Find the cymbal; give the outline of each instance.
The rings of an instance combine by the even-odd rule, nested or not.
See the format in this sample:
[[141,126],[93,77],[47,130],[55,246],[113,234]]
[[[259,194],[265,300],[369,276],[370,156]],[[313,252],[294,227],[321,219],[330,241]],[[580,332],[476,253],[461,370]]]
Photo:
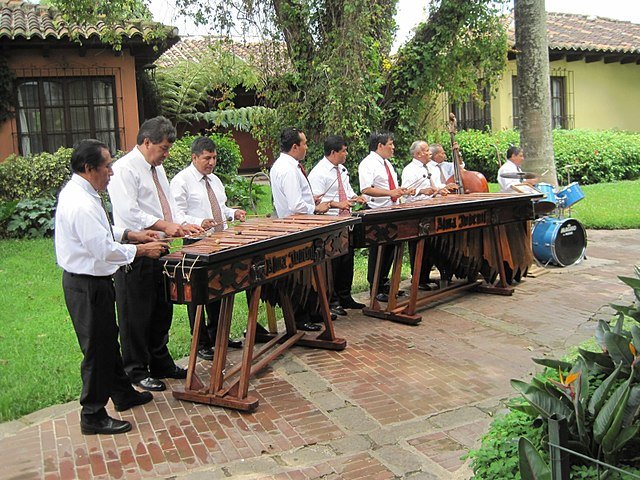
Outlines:
[[508,172],[500,175],[502,178],[513,179],[517,179],[521,180],[528,179],[535,179],[539,178],[539,175],[535,173],[529,172]]

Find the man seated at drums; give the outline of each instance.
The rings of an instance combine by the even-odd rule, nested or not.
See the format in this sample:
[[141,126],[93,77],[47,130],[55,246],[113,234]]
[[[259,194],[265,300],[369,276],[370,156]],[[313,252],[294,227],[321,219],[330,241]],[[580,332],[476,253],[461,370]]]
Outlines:
[[[270,169],[270,176],[273,199],[277,217],[281,218],[296,214],[324,214],[332,207],[337,207],[338,202],[315,201],[305,168],[302,164],[307,152],[307,142],[305,134],[298,129],[289,127],[282,131],[280,137],[280,145],[281,153]],[[322,322],[322,316],[317,312],[317,295],[309,294],[305,303],[298,302],[298,295],[291,295],[297,328],[301,330],[312,331],[318,331],[323,328],[316,323]]]
[[[170,191],[175,203],[178,212],[187,222],[199,225],[207,231],[213,232],[222,231],[227,228],[227,220],[235,220],[244,221],[246,217],[246,211],[239,209],[233,209],[226,206],[227,199],[224,187],[220,180],[213,172],[216,166],[217,158],[217,151],[215,143],[209,137],[199,137],[194,140],[191,149],[191,164],[175,176],[170,183]],[[205,360],[212,360],[220,310],[221,302],[218,300],[205,305],[207,321],[200,324],[199,340],[197,356]],[[195,322],[196,306],[189,302],[187,309],[192,335]],[[241,348],[243,342],[229,339],[228,346],[234,348]]]
[[[367,207],[373,209],[397,205],[402,195],[416,193],[399,187],[396,171],[389,160],[393,155],[395,149],[393,136],[390,132],[372,133],[369,140],[369,147],[370,153],[360,163],[358,169],[360,190],[367,203]],[[388,302],[389,282],[388,276],[393,260],[394,245],[383,245],[379,277],[379,288],[377,292],[373,291],[375,271],[378,255],[378,246],[369,247],[367,279],[370,287],[371,295],[384,302]]]
[[[328,136],[324,142],[324,156],[310,172],[308,177],[313,193],[319,202],[328,202],[332,207],[327,211],[327,215],[351,216],[351,207],[355,202],[364,203],[364,198],[357,196],[350,185],[348,172],[344,165],[347,155],[347,143],[341,136]],[[330,301],[331,312],[337,315],[347,315],[346,309],[362,309],[365,305],[354,300],[351,294],[351,290],[353,282],[354,256],[353,248],[350,248],[348,254],[335,258],[332,262],[333,284],[333,291]]]
[[[446,189],[450,192],[457,190],[458,186],[455,182],[447,183],[447,180],[454,176],[454,167],[453,162],[447,161],[446,153],[442,145],[434,142],[429,148],[431,154],[431,158],[427,165],[427,167],[432,176],[435,187],[439,189]],[[464,167],[464,162],[462,162],[460,166]]]
[[[112,276],[120,266],[130,264],[135,258],[144,257],[156,259],[168,251],[168,244],[157,241],[158,233],[147,231],[138,232],[112,226],[98,192],[104,192],[113,173],[111,156],[105,144],[97,140],[83,140],[75,148],[71,157],[72,177],[60,193],[55,218],[55,248],[58,265],[64,270],[62,282],[65,300],[83,355],[81,371],[82,387],[80,402],[82,407],[80,427],[83,434],[117,434],[132,430],[131,422],[111,418],[104,408],[111,397],[117,412],[150,402],[153,398],[151,393],[136,391],[125,373],[119,343],[115,312],[115,295]],[[123,244],[132,241],[138,245]]]
[[498,171],[498,182],[501,188],[500,193],[514,193],[515,189],[510,188],[514,185],[525,183],[532,186],[538,183],[539,179],[536,178],[532,179],[506,178],[501,175],[508,173],[516,173],[523,172],[521,167],[524,160],[523,148],[512,146],[508,148],[506,155],[507,160],[500,168]]
[[[439,170],[433,172],[428,168],[432,155],[431,150],[427,142],[420,140],[413,142],[409,152],[412,156],[411,162],[405,166],[402,172],[402,187],[408,189],[415,189],[415,195],[406,197],[404,202],[413,202],[430,198],[439,195],[446,196],[449,192],[447,188],[440,182],[436,183],[436,177],[440,175]],[[432,266],[425,255],[423,262],[419,283],[419,288],[425,290],[430,290],[430,281],[429,277]],[[412,275],[413,273],[415,256],[416,252],[417,241],[408,241]]]

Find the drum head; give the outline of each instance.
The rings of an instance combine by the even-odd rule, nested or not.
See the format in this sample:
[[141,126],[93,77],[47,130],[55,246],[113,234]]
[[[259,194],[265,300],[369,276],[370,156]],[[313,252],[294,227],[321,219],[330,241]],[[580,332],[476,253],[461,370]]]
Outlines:
[[574,219],[565,219],[559,226],[552,247],[555,258],[560,265],[565,266],[571,265],[582,259],[586,248],[587,239],[585,230],[581,223]]
[[556,204],[552,202],[544,200],[534,201],[534,210],[535,214],[539,216],[541,215],[545,215],[551,212],[556,208]]

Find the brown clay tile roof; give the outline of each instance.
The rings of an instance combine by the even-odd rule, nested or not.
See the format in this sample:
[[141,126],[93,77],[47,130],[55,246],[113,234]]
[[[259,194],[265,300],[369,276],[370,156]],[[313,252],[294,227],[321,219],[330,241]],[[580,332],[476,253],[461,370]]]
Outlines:
[[[640,53],[640,25],[629,22],[594,16],[548,12],[547,17],[548,41],[550,50],[568,50],[600,52],[633,53]],[[515,45],[514,25],[512,19],[508,31],[510,44]]]
[[267,75],[273,75],[290,68],[283,55],[284,44],[275,42],[242,42],[223,40],[217,37],[188,37],[182,39],[161,55],[156,64],[162,67],[171,67],[184,60],[197,61],[210,54],[210,50],[213,46],[220,45],[227,52],[235,56]]
[[[68,39],[77,33],[81,39],[100,38],[101,33],[108,27],[101,21],[94,25],[86,26],[66,23],[55,8],[34,4],[19,0],[0,0],[0,38],[17,39]],[[125,25],[116,27],[116,31],[124,40],[137,38],[142,39],[146,33],[159,24],[155,22],[136,20]],[[177,37],[177,30],[167,27],[168,37]]]

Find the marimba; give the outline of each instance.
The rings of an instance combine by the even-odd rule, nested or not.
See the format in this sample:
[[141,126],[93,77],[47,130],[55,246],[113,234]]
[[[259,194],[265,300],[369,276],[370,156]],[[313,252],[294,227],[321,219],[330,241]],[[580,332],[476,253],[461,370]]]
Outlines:
[[[257,398],[249,394],[249,379],[292,345],[340,350],[345,348],[346,341],[335,336],[326,294],[326,280],[323,267],[326,262],[349,251],[349,228],[360,222],[359,218],[306,215],[296,215],[282,219],[252,219],[189,245],[163,258],[167,294],[171,302],[181,304],[192,302],[198,305],[189,358],[188,372],[184,387],[175,389],[172,395],[179,399],[243,410],[254,410],[258,404]],[[296,329],[291,297],[290,278],[302,272],[307,274],[310,269],[317,290],[325,328],[316,338],[309,338],[309,334]],[[195,372],[200,325],[203,320],[203,305],[221,298],[222,302],[209,385],[204,385]],[[259,351],[254,352],[259,302],[265,286],[276,290],[283,313],[286,329],[283,333],[274,335]],[[249,289],[249,309],[246,334],[241,363],[228,369],[227,362],[227,342],[232,320],[232,312],[235,294]]]
[[[383,309],[373,294],[369,306],[362,311],[367,315],[408,324],[418,324],[422,317],[415,312],[417,308],[464,290],[476,289],[489,293],[508,295],[513,293],[512,280],[519,280],[533,260],[530,241],[530,220],[534,218],[533,200],[540,198],[541,194],[517,194],[475,193],[463,195],[456,194],[382,208],[359,211],[353,214],[362,219],[362,223],[355,226],[351,236],[352,247],[379,247],[373,291],[378,291],[379,273],[383,246],[391,243],[395,246],[388,305]],[[418,286],[424,255],[450,279],[455,276],[464,280],[439,289],[418,299]],[[395,297],[399,289],[404,241],[417,241],[409,299],[399,303]],[[487,282],[484,286],[477,278],[481,274]]]

